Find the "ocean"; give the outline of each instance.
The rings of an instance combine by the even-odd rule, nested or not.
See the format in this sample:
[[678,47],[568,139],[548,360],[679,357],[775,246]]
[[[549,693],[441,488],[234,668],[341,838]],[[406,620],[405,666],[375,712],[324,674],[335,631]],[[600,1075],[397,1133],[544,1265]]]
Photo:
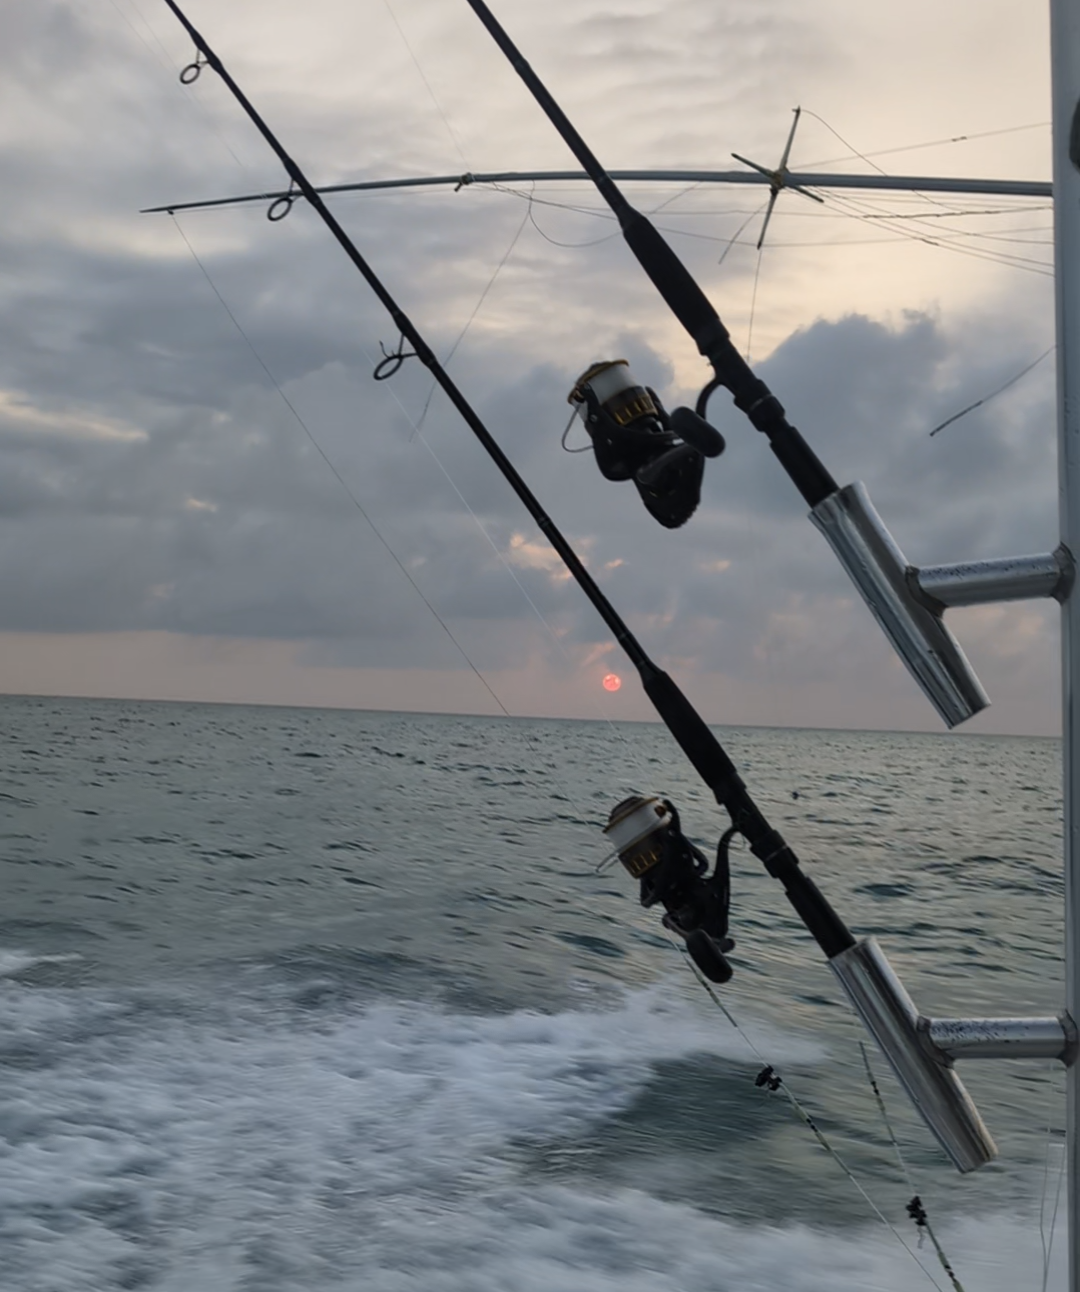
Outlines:
[[[877,1053],[869,1054],[903,1157],[902,1167],[866,1076],[858,1028],[821,956],[775,884],[745,852],[733,853],[734,980],[719,991],[733,1024],[703,990],[620,866],[598,871],[608,810],[630,791],[660,792],[678,803],[686,831],[709,853],[725,821],[661,726],[15,697],[0,699],[0,1286],[10,1292],[848,1292],[952,1286],[904,1210],[916,1190],[966,1292],[1041,1289],[1050,1234],[1049,1288],[1064,1288],[1063,1078],[1050,1063],[969,1063],[960,1070],[1002,1152],[995,1164],[960,1178],[910,1110]],[[1047,739],[718,728],[756,798],[856,934],[876,934],[922,1010],[936,1014],[1055,1013],[1062,1005],[1060,743]],[[826,1152],[784,1094],[808,1111],[834,1150]],[[786,1083],[772,1094],[754,1081],[767,1062]]]

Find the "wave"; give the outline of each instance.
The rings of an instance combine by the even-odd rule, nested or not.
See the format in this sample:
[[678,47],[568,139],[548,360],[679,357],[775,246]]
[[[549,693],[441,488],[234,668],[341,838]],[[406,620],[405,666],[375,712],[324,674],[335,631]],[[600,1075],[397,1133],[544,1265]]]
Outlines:
[[[922,1278],[902,1249],[863,1229],[834,1235],[797,1225],[736,1224],[693,1206],[593,1180],[553,1181],[537,1169],[528,1147],[593,1134],[640,1099],[660,1065],[697,1057],[719,1066],[753,1059],[743,1039],[714,1014],[664,1000],[658,989],[628,993],[614,1008],[480,1015],[389,1002],[312,1018],[277,997],[37,990],[11,980],[0,985],[0,1053],[5,1091],[0,1117],[0,1263],[11,1292],[99,1292],[127,1287],[160,1292],[731,1292],[775,1286],[793,1292],[902,1291]],[[982,1292],[1021,1286],[1022,1228],[1013,1219],[956,1226],[957,1253],[979,1260]],[[815,1044],[759,1026],[753,1039],[777,1060],[813,1064],[825,1057]]]
[[43,964],[56,964],[80,960],[82,957],[74,953],[46,955],[32,953],[14,949],[8,950],[0,949],[0,978],[13,976]]

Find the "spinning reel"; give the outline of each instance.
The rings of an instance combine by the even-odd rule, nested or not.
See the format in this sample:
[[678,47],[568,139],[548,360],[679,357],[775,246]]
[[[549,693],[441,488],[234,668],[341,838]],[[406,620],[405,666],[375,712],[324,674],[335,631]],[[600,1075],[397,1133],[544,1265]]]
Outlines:
[[734,971],[725,954],[735,946],[728,934],[730,895],[729,845],[736,832],[734,826],[725,832],[718,845],[716,865],[710,876],[707,858],[681,832],[679,814],[670,801],[633,795],[613,808],[605,831],[628,874],[640,881],[640,902],[646,909],[660,902],[665,908],[662,925],[684,939],[688,953],[704,977],[717,984],[729,981]]
[[681,406],[668,415],[653,389],[638,385],[625,360],[594,363],[578,380],[568,397],[592,440],[596,459],[603,475],[611,481],[633,480],[649,512],[666,528],[677,528],[687,521],[698,505],[705,458],[719,456],[726,445],[722,435],[701,416],[711,386],[703,391],[696,411]]

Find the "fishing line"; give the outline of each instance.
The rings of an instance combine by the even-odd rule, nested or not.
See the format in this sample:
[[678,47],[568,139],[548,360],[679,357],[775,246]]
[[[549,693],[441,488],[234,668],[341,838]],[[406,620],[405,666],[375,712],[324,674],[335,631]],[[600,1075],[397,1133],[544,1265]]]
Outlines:
[[[803,109],[806,113],[817,120],[839,140],[847,147],[852,150],[852,154],[862,160],[883,176],[887,173],[879,166],[867,155],[860,152],[820,115],[809,109]],[[955,211],[955,207],[936,197],[931,197],[925,194],[919,195],[928,203],[942,208],[946,211]],[[832,200],[834,204],[843,205],[845,201],[832,194]],[[927,238],[919,240],[930,241],[932,245],[944,245],[945,240],[939,243]],[[1022,262],[1023,258],[1016,258],[1016,267],[1024,267]],[[857,206],[855,200],[847,199],[851,206]],[[1000,263],[1011,263],[1010,259],[1002,259]],[[961,248],[953,246],[948,249],[961,251]],[[967,254],[978,254],[969,248]],[[1028,261],[1027,264],[1040,264],[1040,262]],[[968,236],[966,232],[960,236]],[[884,219],[888,217],[879,216]]]
[[465,155],[458,137],[452,126],[448,117],[434,91],[391,5],[390,0],[383,0],[386,9],[398,32],[436,108],[441,116],[446,128],[466,170],[471,168]]
[[425,595],[405,565],[393,549],[332,460],[324,450],[306,422],[286,394],[217,287],[174,214],[170,214],[176,228],[217,299],[279,395],[311,443],[377,538],[417,593],[427,608],[505,716],[513,716],[469,656],[446,622]]
[[[515,569],[470,504],[437,453],[418,427],[414,425],[415,439],[424,446],[503,567],[515,584],[522,597],[572,670],[580,672],[581,666],[571,655],[565,643],[537,605],[521,581]],[[642,773],[643,783],[647,783],[650,773],[645,761],[645,753],[637,742],[632,742],[594,702],[590,702],[595,719],[606,723],[610,733],[616,737],[625,750],[630,750],[638,770]],[[590,816],[568,795],[583,819]],[[407,411],[398,399],[399,408],[411,422]]]
[[[414,420],[391,385],[388,390],[411,428],[410,441],[420,441],[464,508],[517,588],[522,597],[572,670],[580,673],[581,666],[571,655],[565,643],[530,595],[509,560],[469,502],[437,452],[421,430],[438,383],[434,383],[419,418]],[[511,255],[524,228],[529,213],[527,209],[507,250],[484,290],[468,322],[446,358],[448,364],[503,267]],[[630,749],[644,779],[649,775],[642,752],[595,703],[590,701],[594,718],[606,723],[611,734],[615,735],[625,749]],[[563,446],[569,452],[580,452],[592,449],[592,442],[580,449],[568,449],[565,440],[574,419],[574,413],[563,434]],[[570,795],[566,795],[584,819],[588,815]]]
[[[856,216],[860,220],[877,222],[879,227],[886,227],[903,236],[933,245],[1009,265],[1020,267],[1033,265],[1041,269],[1045,267],[1045,262],[1030,258],[958,246],[959,241],[977,236],[978,231],[956,229],[952,230],[934,227],[926,230],[912,230],[903,226],[895,227],[887,223],[895,218],[895,213],[875,205],[871,199],[835,194],[830,195],[826,205],[838,207],[844,213]],[[916,223],[928,213],[903,214],[900,218]],[[956,211],[946,211],[946,215],[957,215]]]
[[[864,206],[857,199],[837,197],[834,193],[824,204],[833,208],[828,213],[795,211],[784,213],[792,218],[845,219],[860,221],[880,221],[879,227],[888,228],[894,236],[810,241],[773,241],[769,244],[778,249],[795,249],[843,246],[892,245],[907,241],[923,242],[943,250],[964,254],[1005,266],[1046,275],[1053,274],[1044,261],[958,245],[958,240],[982,237],[986,240],[995,236],[968,230],[953,230],[955,238],[941,237],[939,229],[925,234],[901,227],[894,228],[887,222],[897,219],[916,221],[934,216],[963,216],[984,214],[963,209],[938,213],[920,213],[902,214]],[[756,246],[755,242],[740,242],[740,236],[752,219],[765,208],[763,203],[751,213],[732,237],[710,234],[695,230],[658,225],[658,229],[673,236],[722,244],[726,247],[718,262],[722,264],[732,246]],[[475,187],[508,194],[539,205],[549,206],[610,221],[614,218],[606,210],[524,193],[509,186],[494,183]],[[553,245],[569,249],[599,245],[611,239],[615,234],[580,243],[567,243],[554,239],[540,228],[533,220],[541,237]],[[682,214],[687,218],[701,218],[705,215],[743,213],[724,211],[717,213],[671,213],[674,217]],[[1023,245],[1051,245],[1040,240]],[[1041,210],[1043,207],[1022,207],[1017,210]]]
[[[870,214],[864,217],[868,219],[888,218],[896,220],[922,220],[968,217],[986,217],[1029,212],[1052,212],[1052,205],[1040,205],[1036,206],[988,208],[982,209],[958,209],[954,211],[938,211],[909,213],[895,212],[886,217]],[[975,230],[955,230],[959,234],[970,237],[990,237],[999,236]],[[1013,232],[1044,231],[1046,225],[1023,227]],[[818,218],[826,218],[817,212],[806,212],[801,214]]]
[[[438,382],[433,382],[418,419],[413,420],[393,391],[396,402],[413,427],[410,438],[420,440],[516,585],[520,593],[561,653],[565,661],[575,669],[581,667],[570,655],[566,645],[528,593],[514,569],[481,520],[462,493],[456,482],[422,431]],[[499,185],[491,185],[492,189],[523,197],[527,200],[526,211],[507,249],[484,289],[465,326],[443,361],[447,367],[476,317],[492,287],[516,247],[527,221],[531,221],[541,235],[547,237],[537,225],[532,215],[533,195]],[[610,716],[593,706],[595,715],[606,723],[625,748],[632,748],[639,763],[639,770],[647,777],[649,773],[636,746],[615,725]],[[566,442],[576,414],[572,414],[561,437],[563,450],[573,453],[588,452],[592,447],[591,442],[578,448],[570,448]],[[691,185],[675,194],[670,200],[683,196],[697,186]]]
[[[442,361],[444,367],[448,368],[456,352],[477,316],[496,280],[513,252],[529,218],[531,207],[526,209],[509,245],[481,293],[473,309],[459,335]],[[413,426],[414,434],[419,433],[426,419],[433,398],[438,387],[438,382],[433,379],[419,418]]]
[[[676,201],[688,195],[688,194],[701,187],[701,181],[695,181],[681,189],[656,206],[650,209],[648,215],[654,215],[663,210]],[[680,214],[673,212],[671,214],[675,215]]]
[[[765,658],[766,684],[769,695],[770,720],[780,713],[777,679],[778,675],[774,654],[771,647],[769,625],[760,640]],[[764,248],[753,243],[747,243],[756,247],[757,251],[747,332],[746,361],[750,364],[752,342],[758,292]],[[759,528],[759,520],[755,507],[743,510],[743,518],[750,546],[759,560],[764,546]],[[739,233],[747,226],[748,220],[741,226]],[[763,210],[768,203],[763,203],[759,210]]]
[[[162,56],[158,55],[134,24],[129,16],[121,9],[117,0],[110,0],[112,6],[153,58],[168,71],[179,72],[181,66],[171,55],[137,4],[133,6],[140,19],[162,52]],[[209,111],[197,95],[191,96],[181,95],[202,118],[204,125],[208,127],[246,176],[253,176],[252,170],[236,153]]]
[[[957,241],[971,236],[971,230],[951,230],[933,226],[923,229],[917,225],[931,214],[935,216],[955,216],[957,212],[951,211],[929,213],[924,210],[909,212],[898,212],[878,205],[876,199],[833,192],[826,196],[825,205],[838,214],[887,229],[901,237],[948,249],[958,249]],[[973,252],[985,259],[993,259],[1003,263],[1026,259],[1028,263],[1042,264],[1027,258],[1010,257],[1007,253]],[[915,200],[926,202],[921,194]]]
[[[405,565],[400,559],[328,454],[324,450],[308,425],[286,394],[219,290],[211,275],[181,226],[174,212],[168,212],[177,230],[218,301],[282,400],[351,501],[418,595],[500,710],[507,717],[513,716],[494,689],[474,663],[447,623],[428,599]],[[485,289],[465,328],[450,352],[451,357],[459,344],[514,246],[524,225],[523,221],[510,247]],[[198,98],[189,101],[196,103],[204,118],[204,123],[210,127],[242,170],[247,172],[248,168],[232,149]],[[387,8],[437,107],[442,110],[387,0],[383,0]],[[116,0],[112,0],[113,7],[156,61],[163,62],[129,18],[120,8]],[[160,47],[165,58],[163,65],[176,70],[176,64],[141,12],[137,10],[141,19]],[[457,140],[449,121],[442,113],[448,129],[456,145]],[[404,413],[404,408],[396,393],[391,391],[395,401]],[[584,816],[580,806],[575,803],[579,815]],[[425,446],[435,455],[425,440]],[[478,524],[478,517],[471,513]],[[573,803],[572,795],[567,798]],[[462,160],[467,162],[462,153]]]
[[[532,192],[526,193],[511,186],[494,182],[490,184],[470,186],[491,192],[499,192],[525,200],[531,205],[546,206],[592,217],[614,223],[615,218],[608,209],[545,198]],[[693,230],[674,228],[664,225],[656,225],[660,231],[676,236],[717,243],[729,244],[734,240],[718,235],[708,234]],[[569,249],[589,247],[599,245],[619,235],[620,231],[592,240],[580,243],[561,242],[546,234],[533,219],[534,226],[543,238],[553,245]],[[754,216],[765,208],[763,204],[754,210],[734,236],[738,236]],[[678,213],[672,211],[673,218],[682,214],[687,218],[699,218],[699,212]],[[695,185],[680,191],[676,196],[685,196]],[[719,214],[743,214],[742,210],[719,212]]]
[[[863,161],[883,176],[887,175],[886,171],[871,160],[869,156],[858,151],[831,126],[823,117],[809,109],[804,109],[808,114],[817,120],[839,140],[847,147],[852,150],[853,155]],[[950,204],[944,199],[921,194],[927,202],[948,209]]]
[[[820,115],[812,110],[804,107],[801,111],[806,115],[813,117],[850,150],[849,157],[855,157],[863,161],[883,176],[888,172],[871,160],[870,156],[859,151]],[[847,157],[840,160],[847,160]]]
[[[617,228],[609,234],[595,239],[582,242],[566,242],[555,239],[546,233],[538,224],[533,213],[533,204],[531,200],[527,212],[528,218],[540,236],[552,245],[565,249],[581,249],[597,246],[621,236],[621,230]],[[560,205],[556,203],[546,203],[550,205]],[[596,215],[603,215],[597,211]]]
[[[290,400],[256,348],[217,287],[205,264],[201,260],[173,212],[169,212],[182,239],[217,299],[282,400],[304,432],[307,437],[333,474],[348,497],[367,523],[369,527],[389,554],[441,628],[491,697],[501,713],[508,717],[513,716],[491,684],[474,663],[447,623],[429,600],[404,564],[397,555],[329,456],[323,449],[310,428]],[[529,596],[506,558],[499,549],[461,493],[430,445],[420,433],[419,437],[488,541],[504,567],[509,573],[528,604],[558,646],[564,657],[569,660],[569,654],[566,647]],[[202,103],[196,97],[195,102],[203,116],[203,124],[208,126],[217,135],[241,170],[247,170],[244,163],[228,144],[217,125]],[[513,250],[524,226],[524,219],[507,252],[481,297],[477,307],[451,352],[453,354],[491,288],[500,270]],[[563,782],[556,770],[553,778],[565,801],[571,804],[579,818],[585,820],[590,819],[591,813],[586,811],[576,797]],[[614,724],[608,715],[602,715],[607,722],[609,729],[617,736],[623,747],[633,749],[634,759],[644,759],[644,755],[636,743],[632,743]],[[114,7],[151,55],[157,60],[157,56],[127,16],[117,7],[116,0],[112,0]],[[524,728],[522,733],[534,759],[540,760],[540,752]],[[413,419],[408,415],[396,393],[391,388],[391,394],[409,423],[413,425]],[[376,293],[382,300],[384,293],[380,288]],[[447,120],[447,128],[455,139],[452,128]],[[162,46],[168,65],[168,54]],[[157,36],[150,27],[151,34]],[[418,70],[423,74],[418,64]]]
[[[849,160],[853,157],[860,157],[868,162],[870,158],[999,136],[1035,129],[1049,129],[1052,123],[1047,121],[996,130],[962,135],[914,144],[872,151],[863,154],[851,153],[804,164],[808,168],[830,165]],[[803,110],[809,113],[808,109]]]
[[764,1066],[754,1084],[767,1088],[770,1093],[783,1092],[795,1112],[812,1132],[820,1145],[834,1160],[875,1215],[907,1253],[930,1283],[940,1292],[944,1290],[871,1196],[836,1149],[820,1129],[809,1112],[791,1090],[786,1080],[780,1078],[746,1030],[737,1022],[733,1014],[681,944],[675,941],[669,931],[668,936],[711,999],[733,1028],[738,1032],[754,1055]]
[[[289,410],[356,508],[447,636],[504,715],[510,719],[515,716],[506,706],[492,685],[472,660],[464,647],[393,549],[332,460],[324,450],[299,412],[288,397],[224,298],[173,213],[173,221],[192,256],[225,312]],[[514,572],[426,439],[417,431],[418,436],[513,579],[527,602],[566,655],[565,648],[521,584]],[[557,766],[549,768],[554,782],[564,801],[571,805],[580,820],[589,820],[592,815],[563,780]],[[535,762],[542,762],[541,751],[524,727],[518,727]],[[392,387],[389,392],[408,421],[413,421]],[[626,746],[630,743],[608,718],[608,726]]]
[[[506,716],[514,717],[435,608],[428,600],[408,570],[396,555],[288,398],[218,290],[207,270],[184,233],[174,213],[170,213],[177,228],[218,299],[284,401],[344,489],[458,650]],[[508,559],[468,501],[438,454],[422,432],[421,423],[412,417],[391,384],[387,389],[411,428],[410,439],[417,440],[423,445],[528,605],[573,671],[580,671],[580,665],[570,654],[565,644],[528,592]],[[594,716],[605,723],[626,749],[631,749],[642,773],[648,775],[641,752],[596,705],[592,704]],[[523,219],[504,257],[484,292],[473,317],[514,247],[524,226]],[[559,787],[583,820],[591,816],[556,777]],[[525,740],[534,754],[538,752],[526,733]],[[373,358],[361,347],[370,364]]]
[[[280,387],[274,378],[273,374],[266,365],[253,347],[252,343],[245,334],[242,328],[223,300],[220,292],[218,292],[205,268],[199,260],[198,256],[195,256],[195,259],[198,263],[204,274],[208,279],[214,292],[220,299],[227,312],[234,321],[240,332],[256,357],[270,378],[270,380],[274,382],[275,387],[286,401],[287,405],[292,408],[293,413],[301,423],[302,428],[304,428],[305,432],[313,442],[319,452],[327,461],[327,463],[335,473],[341,481],[342,485],[352,498],[355,504],[366,519],[382,542],[390,551],[391,556],[393,556],[394,560],[406,575],[406,577],[417,590],[421,598],[433,613],[446,632],[460,652],[462,656],[469,665],[470,669],[477,675],[484,685],[484,689],[488,690],[499,707],[508,717],[512,715],[494,692],[490,684],[469,658],[460,642],[457,642],[456,637],[453,637],[450,627],[446,624],[430,604],[428,600],[422,593],[410,574],[395,555],[384,538],[363,509],[358,500],[351,493],[348,486],[340,476],[335,468],[315,439],[298,413],[288,401]],[[478,436],[486,445],[491,456],[496,458],[496,463],[500,463],[500,469],[508,480],[514,487],[518,495],[527,506],[530,511],[531,516],[537,519],[537,509],[539,509],[539,504],[536,503],[535,497],[531,496],[530,492],[514,471],[509,462],[493,442],[487,432],[483,429],[481,425],[470,408],[466,407],[464,401],[464,397],[460,397],[456,390],[451,388],[450,379],[446,378],[446,382],[448,393],[455,395],[455,403],[459,406],[459,410],[465,418],[466,421]],[[576,558],[576,554],[572,553],[566,546],[565,540],[563,540],[561,535],[552,527],[552,531],[548,536],[554,547],[558,550],[558,546],[554,540],[558,539],[564,550],[560,553],[564,562],[571,571],[577,570],[575,577],[581,588],[586,591],[594,606],[596,606],[600,611],[607,624],[607,620],[612,615],[614,615],[614,611],[611,610],[610,603],[603,603],[607,609],[602,609],[601,605],[594,599],[592,594],[589,589],[596,587],[593,583],[580,561]],[[364,264],[363,269],[364,276],[368,279],[369,286],[375,289],[376,294],[388,309],[392,317],[399,320],[403,325],[411,328],[411,324],[407,324],[407,321],[394,303],[381,285]],[[632,650],[632,660],[634,657],[633,653],[635,650],[642,659],[646,659],[641,649],[629,634],[627,628],[619,621],[622,636],[620,638],[624,645],[625,649]],[[501,552],[497,548],[490,535],[487,535],[487,531],[481,525],[481,530],[491,544],[501,562],[503,562],[504,567],[507,568],[518,587],[524,594],[524,590],[521,584],[521,580],[518,580],[513,570],[510,570],[509,564]],[[363,264],[354,248],[351,248],[351,244],[347,245],[348,241],[343,233],[338,229],[336,236],[338,236],[338,240],[353,259],[358,268]],[[443,471],[443,475],[447,475],[447,479],[450,479],[451,484],[461,499],[464,504],[464,496],[461,495],[461,491],[457,490],[457,486],[453,482],[446,470],[438,460],[438,457],[421,435],[421,441],[425,443],[425,446],[429,451]],[[542,624],[543,622],[551,635],[552,634],[553,640],[559,641],[557,635],[551,627],[546,622],[543,615],[540,615],[539,607],[536,607],[534,603],[526,595],[526,598],[534,610],[535,614],[539,615]],[[577,805],[572,795],[566,795],[566,800],[572,802],[579,813],[579,815],[586,815],[581,810],[579,805]],[[419,337],[419,333],[415,333],[415,329],[411,329],[412,333],[413,344],[417,345],[421,344]],[[185,241],[188,244],[193,256],[195,255],[194,250],[181,229],[177,222],[177,226],[180,230],[181,236],[185,236]],[[472,509],[466,504],[465,504],[470,513],[479,524],[479,521]],[[397,402],[399,407],[402,407],[395,391],[391,391],[394,396],[395,402]],[[314,195],[314,190],[309,190],[310,192],[318,202],[318,195]],[[223,68],[217,68],[221,75],[223,75]],[[407,419],[412,425],[412,419],[406,414]],[[565,648],[560,641],[559,645],[564,652]],[[279,149],[279,144],[278,146],[275,141],[275,151]],[[173,212],[168,212],[173,214],[173,220],[176,221],[176,217]],[[518,482],[517,485],[513,485],[516,478]],[[612,625],[608,623],[608,628],[612,628]],[[328,217],[324,214],[324,221]],[[618,620],[618,615],[614,617]],[[526,735],[527,744],[528,743],[528,739]],[[199,66],[197,62],[195,66]],[[233,93],[236,93],[235,88]],[[404,413],[404,408],[401,409]]]
[[940,1263],[953,1286],[955,1292],[965,1292],[930,1224],[927,1214],[910,1174],[899,1142],[889,1119],[885,1103],[871,1066],[865,1043],[860,1040],[859,1047],[867,1077],[883,1120],[886,1130],[896,1154],[902,1173],[913,1196],[907,1207],[908,1213],[919,1229],[921,1239],[923,1230],[930,1239]]
[[1019,381],[1057,349],[1056,344],[1051,346],[1033,361],[995,390],[982,397],[937,425],[929,432],[929,436],[933,436],[969,413],[989,402]]
[[751,351],[758,290],[763,254],[763,247],[758,247],[753,282],[750,307],[745,358],[749,365],[751,359]]
[[151,27],[136,4],[135,10],[142,22],[156,42],[161,50],[164,57],[159,56],[151,46],[144,35],[138,30],[132,20],[120,7],[118,0],[111,0],[112,6],[155,60],[168,70],[180,71],[179,67],[172,59],[165,47]]
[[767,206],[767,202],[759,205],[755,210],[750,213],[727,242],[717,262],[718,267],[724,264],[723,263],[734,245],[752,245],[750,244],[739,244],[738,240],[747,227]]
[[[995,232],[991,230],[944,228],[943,233],[952,235],[956,239],[977,239],[1031,246],[1052,246],[1052,237],[1037,239],[1012,236],[1019,233],[1052,233],[1051,225],[1043,224],[1035,226],[1021,226],[1006,232]],[[900,212],[884,214],[869,212],[861,218],[869,221],[880,220],[919,222],[944,219],[956,219],[967,216],[991,216],[1016,214],[1018,209],[977,210],[959,209],[905,213]],[[1021,208],[1025,211],[1052,211],[1052,207]],[[942,226],[936,226],[934,231],[937,235]]]
[[[778,672],[771,644],[770,627],[767,623],[765,631],[759,641],[764,654],[770,725],[780,713],[782,707],[779,703]],[[747,332],[746,361],[750,364],[756,305],[764,248],[753,243],[743,244],[756,247],[756,259]],[[742,514],[749,545],[759,562],[764,546],[756,509],[751,507],[743,510]],[[763,210],[768,203],[763,203],[759,210]]]
[[[206,267],[198,256],[174,214],[170,213],[177,229],[217,298],[282,399],[354,504],[449,638],[505,716],[514,717],[502,700],[389,544],[281,387],[217,288]],[[412,429],[410,437],[423,445],[530,608],[573,671],[578,671],[580,666],[526,589],[508,559],[468,501],[438,454],[422,432],[420,425],[408,411],[391,385],[388,391]],[[594,715],[606,723],[625,749],[632,750],[643,776],[648,776],[643,753],[615,725],[611,718],[593,704]],[[590,814],[556,774],[555,780],[566,800],[572,804],[580,818],[589,820]],[[539,751],[523,729],[526,742],[533,754],[538,756]],[[505,262],[513,248],[513,242],[500,265]],[[523,222],[514,240],[520,235]]]
[[[1043,1253],[1043,1274],[1041,1292],[1047,1292],[1052,1248],[1067,1154],[1063,1144],[1057,1177],[1054,1202],[1049,1235],[1045,1232],[1045,1209],[1048,1190],[1051,1140],[1054,1117],[1052,1105],[1048,1118],[1046,1144],[1044,1155],[1043,1190],[1040,1200],[1039,1227]],[[1056,1064],[1052,1064],[1050,1069],[1051,1077],[1051,1090],[1054,1095],[1058,1093],[1055,1089],[1057,1072]]]
[[[972,215],[1002,215],[1053,209],[1044,202],[1018,199],[1013,205],[990,208],[973,208],[959,205],[950,211],[933,213],[939,215],[954,214],[957,218]],[[560,201],[534,192],[533,199],[537,205],[547,205],[608,219],[614,218],[606,207],[585,204],[581,202]],[[704,216],[725,216],[746,214],[747,207],[711,209],[706,207],[687,211],[669,211],[670,218],[696,218]],[[525,198],[530,196],[509,184],[496,181],[484,182],[477,181],[467,186],[477,191],[498,192]],[[899,191],[888,194],[889,200],[902,205],[920,204],[925,206],[929,199],[924,193]],[[813,208],[805,208],[801,206],[788,212],[788,218],[809,219],[836,219],[836,213],[828,214]],[[642,193],[662,193],[661,180],[650,184],[636,182],[626,186]],[[579,191],[578,185],[545,184],[544,193],[573,193]],[[693,190],[712,196],[713,190],[696,180],[693,185],[680,190],[676,197],[686,196]],[[372,200],[393,190],[373,190],[364,194],[365,200]],[[439,197],[435,190],[417,190],[415,196]],[[661,202],[659,209],[667,205]]]
[[[987,250],[958,245],[956,238],[942,238],[938,232],[918,231],[888,225],[891,213],[878,211],[854,199],[831,194],[826,200],[826,205],[836,207],[843,213],[860,220],[871,218],[881,222],[878,227],[890,228],[903,238],[948,251],[1008,267],[1052,277],[1054,269],[1044,261]],[[968,231],[956,231],[959,238],[969,237]]]

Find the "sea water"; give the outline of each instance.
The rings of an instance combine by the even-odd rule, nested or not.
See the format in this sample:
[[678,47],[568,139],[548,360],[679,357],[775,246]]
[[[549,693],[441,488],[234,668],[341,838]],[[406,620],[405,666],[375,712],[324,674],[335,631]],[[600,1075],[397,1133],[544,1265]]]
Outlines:
[[[962,1073],[1002,1151],[999,1160],[969,1177],[956,1176],[874,1053],[868,1050],[902,1157],[881,1118],[860,1050],[861,1033],[820,955],[775,884],[745,851],[733,853],[734,980],[720,992],[733,1024],[702,989],[621,867],[603,869],[602,827],[613,804],[633,789],[666,794],[680,806],[686,831],[708,852],[726,822],[661,726],[9,697],[0,701],[0,1285],[9,1292],[754,1292],[897,1291],[949,1282],[904,1209],[916,1191],[967,1292],[1040,1288],[1052,1230],[1050,1287],[1064,1287],[1063,1078],[1052,1063],[968,1063]],[[1060,744],[1046,739],[718,729],[758,801],[855,932],[877,935],[921,1009],[933,1014],[1054,1013],[1062,1006]],[[812,1116],[834,1152],[824,1150],[784,1091]],[[767,1063],[785,1080],[773,1094],[754,1081]]]

